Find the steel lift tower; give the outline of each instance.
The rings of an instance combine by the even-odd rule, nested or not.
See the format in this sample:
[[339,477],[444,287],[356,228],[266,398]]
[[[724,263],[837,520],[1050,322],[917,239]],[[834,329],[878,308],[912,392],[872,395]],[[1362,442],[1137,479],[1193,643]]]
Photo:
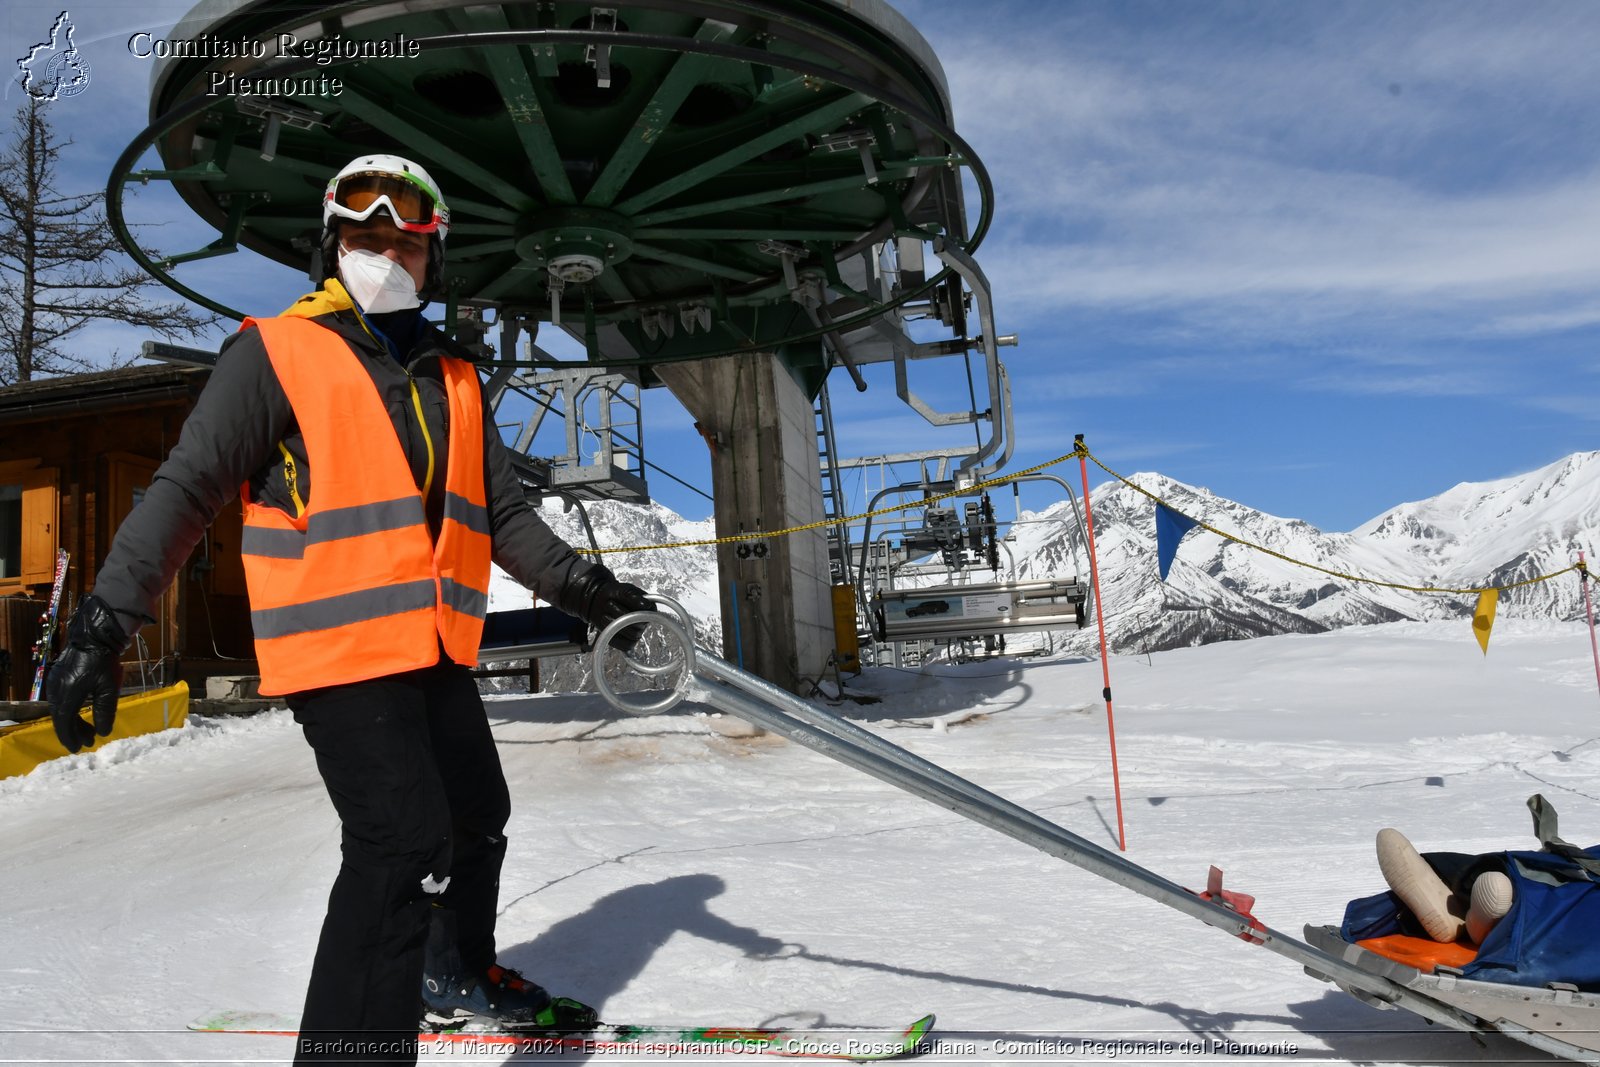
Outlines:
[[[462,338],[483,339],[491,398],[557,383],[569,395],[668,387],[694,416],[711,447],[718,533],[754,535],[824,519],[814,407],[831,372],[840,367],[863,389],[862,364],[894,361],[898,397],[937,425],[971,422],[990,435],[956,474],[969,482],[990,475],[1009,452],[987,285],[973,257],[993,214],[992,188],[981,163],[955,130],[943,71],[926,40],[882,0],[642,0],[606,3],[456,0],[205,0],[179,25],[154,75],[149,126],[125,150],[109,177],[108,202],[113,227],[143,269],[199,304],[236,318],[276,308],[231,308],[204,294],[204,260],[246,249],[301,270],[314,265],[324,182],[358,152],[392,152],[418,159],[436,176],[452,207],[444,316]],[[821,672],[834,645],[828,538],[821,530],[720,551],[726,639],[754,672],[788,689]],[[176,255],[147,252],[126,203],[150,182],[166,182],[218,235],[202,247]],[[915,359],[984,356],[989,408],[936,413],[909,388],[907,368]],[[568,475],[598,495],[644,496],[639,449],[620,448],[595,470]],[[563,330],[580,344],[585,358],[557,362],[536,344],[540,328]],[[905,323],[928,319],[913,342]]]

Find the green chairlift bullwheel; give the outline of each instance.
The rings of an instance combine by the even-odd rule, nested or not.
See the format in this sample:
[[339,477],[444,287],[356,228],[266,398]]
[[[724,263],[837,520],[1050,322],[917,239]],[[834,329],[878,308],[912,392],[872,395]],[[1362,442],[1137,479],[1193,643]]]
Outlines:
[[[223,315],[243,316],[180,279],[183,263],[245,248],[300,269],[316,254],[322,188],[332,172],[359,152],[395,152],[424,162],[444,190],[452,210],[446,274],[452,304],[559,323],[586,342],[591,360],[642,364],[761,349],[803,361],[817,357],[823,332],[797,299],[797,280],[820,277],[834,293],[849,292],[838,265],[895,236],[945,240],[970,253],[981,240],[992,211],[992,192],[982,165],[953,129],[944,75],[928,44],[899,14],[879,0],[644,0],[601,7],[585,3],[368,0],[318,5],[270,0],[206,0],[182,24],[189,49],[176,40],[155,74],[149,127],[122,153],[107,186],[112,222],[129,253],[168,286]],[[123,197],[150,180],[166,180],[221,236],[195,252],[157,258],[140,248],[125,220]],[[866,299],[828,329],[847,329],[906,302],[960,294],[948,268],[889,298]],[[982,201],[969,228],[962,194],[961,167],[970,168]],[[153,146],[161,168],[134,169]],[[684,328],[654,328],[670,316]]]

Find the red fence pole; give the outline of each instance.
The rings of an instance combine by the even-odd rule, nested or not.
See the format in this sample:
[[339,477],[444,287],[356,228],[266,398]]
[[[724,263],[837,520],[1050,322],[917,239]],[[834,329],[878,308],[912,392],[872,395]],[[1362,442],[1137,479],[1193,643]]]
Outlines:
[[1600,645],[1596,642],[1595,623],[1589,585],[1589,577],[1583,551],[1579,551],[1579,558],[1580,575],[1582,582],[1591,646],[1596,667],[1597,686],[1600,686]]
[[1081,471],[1092,588],[1095,600],[1095,614],[1098,630],[1104,684],[1103,693],[1106,709],[1117,823],[1119,849],[1126,851],[1123,813],[1115,736],[1113,706],[1109,669],[1109,657],[1103,619],[1103,605],[1098,577],[1093,521],[1087,470],[1087,453],[1081,434],[1076,436]]

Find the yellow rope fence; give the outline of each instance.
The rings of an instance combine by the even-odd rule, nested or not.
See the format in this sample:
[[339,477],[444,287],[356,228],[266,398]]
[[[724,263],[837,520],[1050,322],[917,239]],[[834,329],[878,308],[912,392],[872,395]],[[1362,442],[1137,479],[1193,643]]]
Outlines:
[[713,538],[646,545],[598,549],[601,554],[727,544],[781,537],[817,529],[849,524],[914,508],[922,508],[939,501],[1003,485],[1073,459],[1088,459],[1113,478],[1156,503],[1190,520],[1198,527],[1229,541],[1288,563],[1347,581],[1410,592],[1458,595],[1479,595],[1492,591],[1503,591],[1544,582],[1574,572],[1587,581],[1587,565],[1581,561],[1560,570],[1499,586],[1457,588],[1413,585],[1344,572],[1295,558],[1216,527],[1187,515],[1158,496],[1109,467],[1080,442],[1072,452],[1019,471],[978,482],[953,490],[840,518],[829,519],[772,531],[755,531]]

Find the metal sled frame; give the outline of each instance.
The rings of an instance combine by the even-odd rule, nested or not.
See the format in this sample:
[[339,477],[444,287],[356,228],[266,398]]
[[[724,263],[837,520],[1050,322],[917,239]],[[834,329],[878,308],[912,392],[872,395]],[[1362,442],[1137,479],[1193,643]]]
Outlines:
[[[1561,1058],[1587,1063],[1600,1063],[1600,997],[1561,983],[1538,987],[1480,981],[1465,978],[1452,968],[1440,967],[1432,975],[1344,940],[1337,926],[1307,924],[1304,931],[1309,944],[1388,981],[1393,985],[1472,1013],[1483,1022],[1481,1030],[1496,1031]],[[1385,1010],[1398,1005],[1385,998],[1348,986],[1341,980],[1306,968],[1310,974],[1333,982],[1363,1001]]]
[[[594,642],[594,677],[601,692],[614,707],[631,714],[660,714],[691,696],[1112,882],[1300,964],[1312,976],[1335,984],[1369,1004],[1408,1010],[1435,1024],[1470,1033],[1499,1033],[1562,1058],[1600,1065],[1600,1053],[1547,1032],[1553,1018],[1542,1006],[1571,1006],[1576,1013],[1554,1024],[1572,1038],[1594,1042],[1600,1015],[1600,998],[1567,990],[1542,990],[1429,976],[1342,941],[1335,930],[1306,927],[1322,948],[1274,930],[1221,903],[1216,903],[894,744],[869,731],[695,647],[686,611],[669,598],[652,597],[672,612],[637,612],[622,616],[603,629]],[[652,678],[677,677],[666,696],[648,703],[633,703],[608,681],[604,663],[612,640],[622,629],[641,624],[669,632],[682,654],[659,666],[626,660],[636,672]]]

